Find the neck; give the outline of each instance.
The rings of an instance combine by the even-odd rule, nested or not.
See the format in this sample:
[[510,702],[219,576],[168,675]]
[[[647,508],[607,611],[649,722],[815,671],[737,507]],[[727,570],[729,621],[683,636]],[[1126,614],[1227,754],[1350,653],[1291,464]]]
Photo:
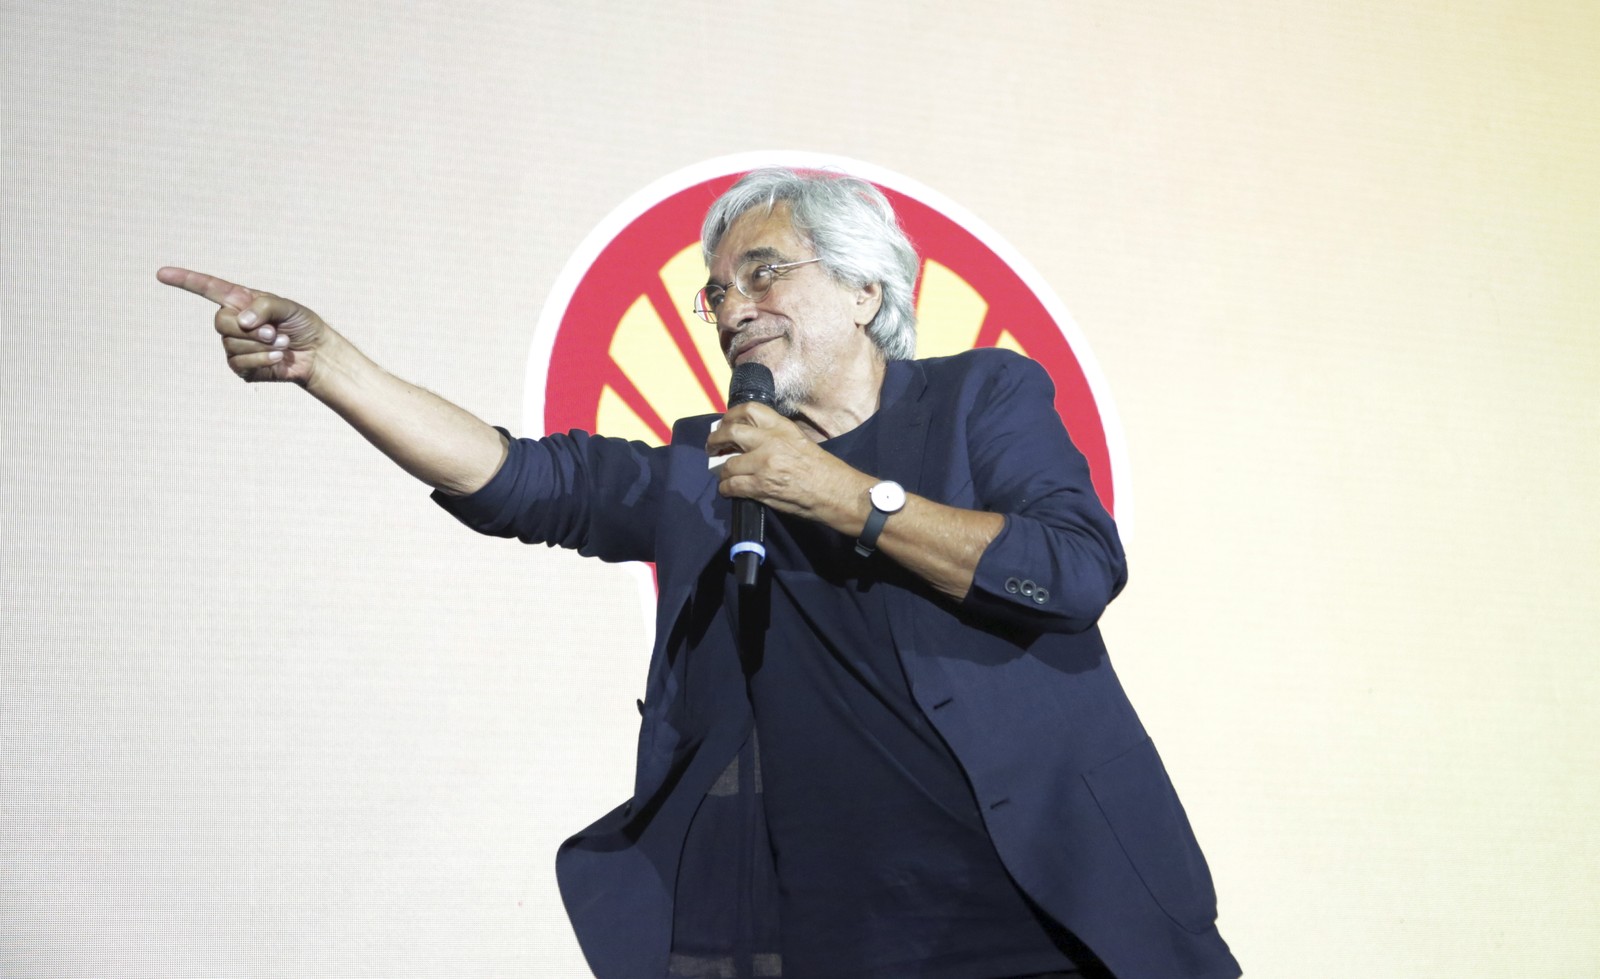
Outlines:
[[791,417],[813,441],[821,442],[847,433],[862,424],[878,410],[886,363],[880,352],[873,350],[873,356],[856,361],[853,367],[843,369],[827,379],[825,387],[826,397],[809,400]]

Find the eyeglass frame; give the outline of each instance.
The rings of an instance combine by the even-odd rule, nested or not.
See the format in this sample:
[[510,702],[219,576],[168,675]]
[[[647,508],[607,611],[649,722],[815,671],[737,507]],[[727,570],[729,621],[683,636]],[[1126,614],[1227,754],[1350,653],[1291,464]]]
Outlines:
[[[784,263],[763,262],[759,259],[749,259],[736,268],[733,281],[727,284],[709,283],[696,292],[692,308],[697,316],[706,322],[715,325],[717,321],[717,310],[725,300],[730,285],[752,302],[760,302],[770,293],[772,286],[781,278],[776,273],[823,261],[820,257]],[[753,295],[745,289],[740,280],[748,278],[747,271],[762,269],[774,273],[773,281],[758,295]],[[721,296],[713,307],[706,292],[713,288],[721,289]]]

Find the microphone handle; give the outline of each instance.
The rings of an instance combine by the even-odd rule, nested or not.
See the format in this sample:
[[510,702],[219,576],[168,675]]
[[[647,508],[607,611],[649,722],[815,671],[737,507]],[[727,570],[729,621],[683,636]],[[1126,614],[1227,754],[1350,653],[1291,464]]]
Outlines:
[[734,501],[733,539],[735,543],[731,549],[731,555],[734,559],[736,583],[743,589],[756,585],[759,568],[766,556],[764,527],[765,507],[753,500],[740,498]]
[[[729,553],[735,564],[735,576],[740,588],[750,588],[756,584],[760,565],[766,557],[764,526],[765,508],[757,502],[746,499],[737,499],[733,509],[733,542]],[[750,362],[736,367],[730,379],[729,408],[754,401],[771,407],[775,401],[775,384],[770,370],[762,364]]]

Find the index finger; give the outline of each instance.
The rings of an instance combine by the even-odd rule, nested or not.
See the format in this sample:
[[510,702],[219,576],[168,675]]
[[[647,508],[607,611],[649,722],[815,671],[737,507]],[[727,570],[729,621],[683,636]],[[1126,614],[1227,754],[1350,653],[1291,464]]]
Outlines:
[[[707,436],[706,451],[713,456],[719,456],[731,453],[742,453],[755,451],[763,445],[769,436],[763,427],[753,423],[745,416],[741,415],[733,419],[734,424],[729,424],[729,418],[725,416],[722,423]],[[736,412],[741,408],[736,408],[732,410]]]
[[731,408],[723,415],[722,424],[742,424],[760,428],[770,428],[775,427],[788,420],[774,409],[759,402],[751,401],[742,403]]
[[157,271],[158,281],[198,295],[223,307],[240,310],[249,305],[256,295],[253,291],[245,287],[211,275],[176,267],[163,267]]

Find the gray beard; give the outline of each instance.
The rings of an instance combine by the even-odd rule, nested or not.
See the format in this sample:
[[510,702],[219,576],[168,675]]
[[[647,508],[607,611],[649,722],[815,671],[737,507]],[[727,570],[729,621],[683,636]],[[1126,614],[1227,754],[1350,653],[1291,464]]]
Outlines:
[[810,391],[803,379],[787,376],[775,379],[775,387],[773,409],[786,418],[794,419],[801,414],[801,407],[808,398]]

